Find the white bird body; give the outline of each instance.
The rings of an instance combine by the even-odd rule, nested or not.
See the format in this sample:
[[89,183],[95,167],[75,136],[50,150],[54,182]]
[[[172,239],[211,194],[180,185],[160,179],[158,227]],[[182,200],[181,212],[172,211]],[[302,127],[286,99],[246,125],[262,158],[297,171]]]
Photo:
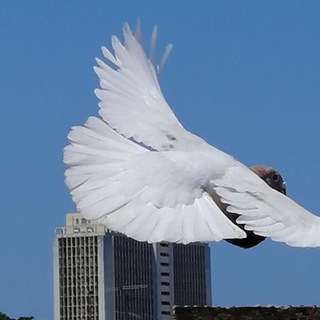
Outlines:
[[252,171],[229,155],[209,145],[202,139],[185,130],[175,116],[162,95],[155,68],[144,52],[138,40],[140,35],[133,36],[129,27],[125,25],[124,29],[125,45],[115,37],[111,37],[114,55],[105,48],[101,51],[114,68],[97,59],[98,65],[95,70],[100,80],[100,88],[95,91],[99,101],[101,119],[90,117],[83,127],[74,127],[68,135],[70,145],[65,148],[64,161],[67,165],[66,176],[66,183],[79,212],[89,219],[97,219],[110,229],[121,232],[137,240],[152,242],[167,241],[185,243],[197,241],[218,241],[224,239],[240,239],[246,237],[246,233],[226,217],[213,199],[216,194],[228,205],[227,210],[240,215],[237,222],[245,224],[247,230],[252,230],[258,235],[267,236],[277,241],[282,241],[294,246],[320,246],[320,218],[311,214],[284,195],[272,189]]

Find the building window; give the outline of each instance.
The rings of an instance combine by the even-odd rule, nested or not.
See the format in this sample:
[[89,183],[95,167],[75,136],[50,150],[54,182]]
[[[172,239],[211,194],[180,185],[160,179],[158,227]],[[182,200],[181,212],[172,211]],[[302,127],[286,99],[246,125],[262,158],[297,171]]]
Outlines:
[[162,280],[161,285],[168,286],[170,285],[169,282],[165,281],[163,281]]
[[169,272],[161,272],[161,276],[169,276]]
[[161,295],[169,296],[170,294],[170,292],[168,291],[161,291]]
[[164,257],[168,257],[170,255],[167,253],[162,252],[161,251],[160,256]]
[[165,262],[161,262],[160,265],[163,266],[169,266],[169,263]]
[[170,302],[168,301],[162,301],[161,304],[164,305],[170,305]]
[[162,311],[161,313],[164,315],[170,315],[170,311]]

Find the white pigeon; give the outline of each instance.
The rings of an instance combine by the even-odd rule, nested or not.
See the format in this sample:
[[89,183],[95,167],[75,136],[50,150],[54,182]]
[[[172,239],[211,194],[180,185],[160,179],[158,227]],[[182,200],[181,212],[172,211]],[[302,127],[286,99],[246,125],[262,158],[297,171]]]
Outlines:
[[[320,247],[320,218],[312,214],[281,193],[271,188],[256,174],[231,156],[206,143],[203,139],[185,130],[176,117],[162,95],[157,76],[171,49],[169,45],[160,64],[155,67],[151,58],[147,57],[140,42],[140,27],[134,36],[127,23],[123,28],[124,44],[114,35],[111,40],[114,53],[103,47],[102,52],[109,64],[97,59],[98,67],[94,68],[100,80],[100,89],[95,90],[96,95],[100,100],[99,109],[100,118],[90,117],[83,126],[73,127],[68,136],[70,143],[64,150],[64,161],[67,167],[65,175],[66,183],[78,210],[86,219],[95,219],[111,230],[117,231],[137,240],[151,243],[163,241],[181,243],[219,241],[223,239],[240,239],[246,237],[246,233],[224,215],[213,199],[218,195],[223,203],[228,204],[227,211],[240,215],[236,222],[256,234],[299,247]],[[151,51],[153,56],[157,31],[155,27],[151,42]]]

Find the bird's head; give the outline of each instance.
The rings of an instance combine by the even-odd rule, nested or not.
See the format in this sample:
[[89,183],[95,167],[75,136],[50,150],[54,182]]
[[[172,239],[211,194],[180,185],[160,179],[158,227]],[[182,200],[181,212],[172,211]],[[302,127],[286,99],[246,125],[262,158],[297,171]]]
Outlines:
[[251,170],[261,177],[270,187],[286,195],[286,185],[282,177],[279,172],[278,172],[273,168],[260,165],[256,165],[256,166],[251,167]]

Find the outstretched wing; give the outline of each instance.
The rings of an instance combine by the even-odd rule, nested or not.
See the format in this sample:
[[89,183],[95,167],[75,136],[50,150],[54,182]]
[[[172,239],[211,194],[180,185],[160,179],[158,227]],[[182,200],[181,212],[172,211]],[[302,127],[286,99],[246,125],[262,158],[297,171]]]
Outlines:
[[96,94],[102,100],[99,104],[102,120],[90,117],[83,127],[74,127],[68,135],[70,145],[65,148],[64,161],[67,166],[66,175],[66,183],[79,212],[89,219],[97,219],[110,229],[122,232],[137,240],[153,242],[166,241],[187,243],[197,241],[218,241],[225,238],[244,238],[246,234],[228,219],[202,187],[212,173],[212,168],[215,164],[208,153],[217,152],[219,159],[216,171],[223,170],[225,162],[234,162],[234,159],[211,147],[200,138],[186,131],[178,121],[162,95],[154,66],[146,56],[139,42],[133,35],[127,24],[124,29],[125,44],[121,44],[117,37],[112,37],[113,54],[103,47],[104,55],[114,68],[97,59],[100,68],[94,68],[100,79],[101,89],[96,89]]
[[245,167],[238,163],[238,165],[230,167],[226,172],[224,176],[209,183],[210,187],[221,197],[221,201],[229,205],[227,210],[240,215],[236,222],[245,225],[245,229],[254,231],[255,234],[271,238],[273,240],[287,243],[288,245],[300,247],[320,247],[320,218],[312,214],[289,198],[281,193],[271,188],[262,179],[257,179],[257,175],[251,172]]
[[64,159],[67,166],[66,175],[66,182],[79,211],[87,218],[99,220],[111,229],[122,232],[138,240],[153,242],[166,241],[187,243],[197,241],[218,241],[224,238],[242,238],[246,236],[244,232],[229,220],[220,210],[211,197],[217,193],[228,206],[228,210],[240,215],[237,222],[245,224],[248,230],[253,230],[256,234],[270,237],[277,241],[283,241],[294,246],[320,246],[320,218],[313,215],[283,195],[273,190],[254,173],[231,157],[209,145],[200,138],[186,131],[181,125],[164,99],[159,86],[154,66],[146,56],[138,40],[133,35],[127,24],[124,29],[125,44],[121,44],[116,37],[112,37],[113,54],[103,47],[103,53],[112,66],[98,60],[99,67],[95,69],[100,79],[101,89],[96,89],[102,120],[90,117],[83,127],[74,127],[69,134],[70,145],[65,148]]
[[109,66],[97,58],[98,67],[94,68],[100,80],[100,84],[101,88],[95,90],[97,97],[101,100],[99,104],[101,117],[115,130],[126,137],[142,143],[147,146],[159,151],[166,150],[188,150],[190,146],[197,147],[203,143],[199,137],[193,135],[185,130],[181,125],[163,97],[158,81],[156,72],[152,63],[147,57],[139,41],[135,37],[126,23],[123,30],[125,40],[123,45],[116,36],[112,36],[112,46],[114,50],[114,54],[104,47],[102,49],[103,55],[108,60]]
[[[202,181],[206,181],[204,170],[192,169],[193,163],[198,155],[172,152],[161,152],[151,151],[119,134],[100,119],[91,116],[83,127],[74,127],[68,135],[70,145],[65,148],[64,161],[68,167],[66,171],[66,183],[77,206],[78,211],[88,219],[97,219],[110,229],[121,232],[137,240],[153,242],[165,241],[187,243],[197,241],[218,241],[225,238],[241,238],[246,236],[244,232],[231,222],[220,210],[208,194],[201,187]],[[199,162],[206,166],[209,159],[205,157]]]

